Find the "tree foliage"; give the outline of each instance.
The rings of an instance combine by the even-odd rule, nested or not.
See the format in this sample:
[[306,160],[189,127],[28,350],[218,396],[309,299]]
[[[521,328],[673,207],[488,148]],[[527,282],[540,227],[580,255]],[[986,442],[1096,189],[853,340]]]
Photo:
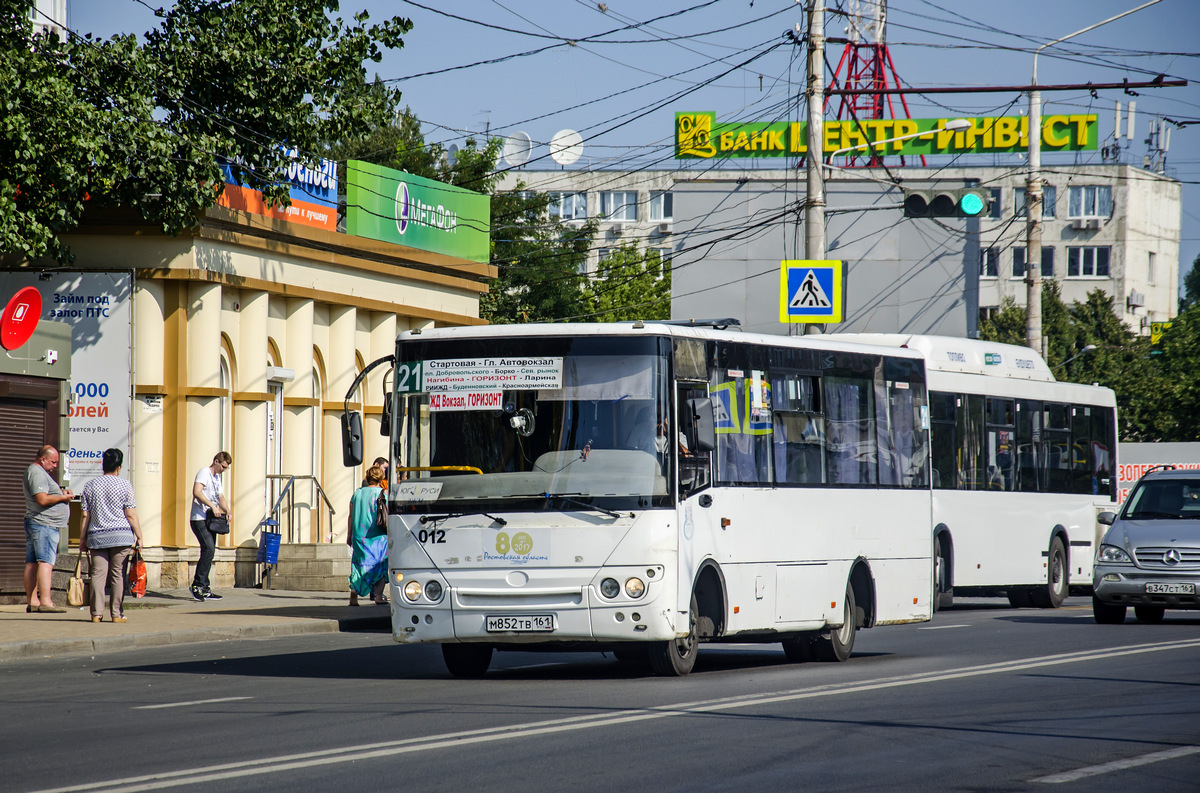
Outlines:
[[78,225],[85,204],[127,206],[173,235],[194,225],[198,213],[214,204],[224,182],[216,158],[232,160],[236,176],[274,202],[287,203],[287,189],[280,176],[292,162],[292,149],[311,166],[323,141],[345,139],[355,129],[385,125],[392,116],[400,92],[367,83],[363,63],[380,60],[384,48],[399,48],[412,23],[398,16],[373,25],[364,11],[348,19],[328,16],[339,11],[337,0],[179,0],[171,10],[155,12],[163,21],[139,43],[133,35],[101,39],[33,35],[26,2],[6,2],[0,12],[0,101],[5,109],[0,141],[0,251],[70,260],[56,236]]
[[629,244],[612,252],[601,264],[596,278],[587,282],[584,287],[584,302],[589,308],[588,321],[606,322],[629,321],[640,319],[668,319],[670,315],[671,278],[669,267],[665,267],[657,251],[638,250],[635,245]]
[[[1165,331],[1159,345],[1152,345],[1150,339],[1133,333],[1116,312],[1113,297],[1098,289],[1090,292],[1084,302],[1063,303],[1057,282],[1047,280],[1042,288],[1043,332],[1049,342],[1047,361],[1058,380],[1102,385],[1113,389],[1117,397],[1120,438],[1126,441],[1200,441],[1200,303],[1194,303],[1173,320],[1172,327]],[[1026,316],[1024,309],[1009,298],[994,316],[980,323],[983,339],[1023,345]],[[1080,353],[1087,345],[1096,345],[1094,352]]]

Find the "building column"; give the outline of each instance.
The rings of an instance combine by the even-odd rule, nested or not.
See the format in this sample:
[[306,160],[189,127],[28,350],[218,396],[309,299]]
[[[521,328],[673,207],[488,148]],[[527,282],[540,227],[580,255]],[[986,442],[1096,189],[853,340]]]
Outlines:
[[[381,433],[384,382],[389,370],[382,366],[368,375],[362,389],[364,397],[364,462],[369,463],[377,457],[388,457],[387,436]],[[407,320],[399,319],[394,314],[382,312],[372,312],[369,317],[370,328],[369,345],[366,351],[366,364],[395,353],[397,333],[407,329]],[[386,381],[391,384],[390,378]]]
[[269,294],[263,291],[241,290],[238,299],[238,377],[237,390],[234,394],[234,427],[232,481],[226,485],[232,489],[233,522],[230,538],[231,545],[255,545],[254,531],[271,506],[267,501],[266,473],[267,469],[267,417],[270,394],[266,377]]
[[198,544],[191,532],[189,523],[192,488],[195,474],[200,468],[211,464],[214,455],[222,450],[218,430],[221,425],[220,379],[221,321],[222,285],[203,282],[190,282],[186,290],[186,360],[183,370],[186,385],[182,396],[186,399],[185,426],[182,436],[185,440],[184,467],[181,478],[184,492],[179,494],[182,508],[179,517],[183,536],[189,546]]
[[[294,379],[283,386],[284,405],[281,442],[285,469],[282,473],[298,476],[313,475],[314,430],[314,412],[318,410],[319,400],[314,398],[312,393],[314,302],[310,299],[288,298],[285,305],[286,323],[286,337],[284,347],[284,366],[295,371]],[[320,503],[310,482],[305,480],[294,485],[296,513],[293,518],[298,531],[292,540],[299,542],[317,542],[318,538],[312,532],[311,510]]]
[[135,399],[133,406],[132,429],[133,467],[127,471],[134,489],[145,547],[165,545],[163,513],[165,413],[164,408],[166,385],[164,369],[166,330],[166,296],[163,282],[135,278],[133,296]]
[[[328,344],[325,351],[327,400],[323,420],[325,441],[322,446],[323,468],[322,484],[337,513],[332,526],[332,542],[337,543],[345,542],[347,505],[354,490],[358,484],[358,469],[344,466],[342,458],[341,418],[344,413],[344,397],[356,375],[356,335],[359,312],[352,306],[332,306],[329,312],[329,325]],[[358,409],[352,403],[351,410]]]

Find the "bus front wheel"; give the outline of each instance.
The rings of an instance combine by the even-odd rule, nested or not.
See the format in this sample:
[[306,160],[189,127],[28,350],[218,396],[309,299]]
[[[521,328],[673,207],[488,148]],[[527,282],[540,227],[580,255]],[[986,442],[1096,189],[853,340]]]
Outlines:
[[442,644],[442,650],[444,661],[448,670],[454,677],[465,678],[478,678],[483,677],[489,667],[493,652],[493,648],[489,645],[469,644]]
[[689,618],[689,632],[685,637],[652,644],[647,650],[651,667],[655,674],[662,676],[684,676],[690,673],[694,667],[698,651],[699,640],[697,634],[698,612],[698,603],[694,592],[690,599]]
[[852,587],[848,584],[844,600],[844,620],[842,626],[819,635],[813,642],[812,648],[815,656],[820,660],[834,662],[843,662],[851,656],[858,624],[856,604]]

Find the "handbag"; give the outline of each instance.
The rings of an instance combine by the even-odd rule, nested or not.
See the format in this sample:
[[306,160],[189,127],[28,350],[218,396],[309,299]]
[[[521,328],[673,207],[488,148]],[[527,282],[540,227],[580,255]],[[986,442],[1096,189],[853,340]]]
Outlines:
[[147,581],[147,572],[145,563],[140,554],[135,548],[128,570],[128,579],[130,587],[130,593],[134,598],[139,598],[145,596]]
[[86,596],[86,585],[82,577],[82,549],[77,557],[73,575],[68,581],[67,594],[67,604],[74,607],[79,607],[84,605]]
[[216,516],[211,508],[206,511],[205,525],[207,529],[216,534],[228,534],[230,529],[226,515]]
[[371,539],[387,535],[388,529],[388,509],[387,490],[385,487],[381,492],[376,502],[376,516],[374,521],[364,534],[365,538]]

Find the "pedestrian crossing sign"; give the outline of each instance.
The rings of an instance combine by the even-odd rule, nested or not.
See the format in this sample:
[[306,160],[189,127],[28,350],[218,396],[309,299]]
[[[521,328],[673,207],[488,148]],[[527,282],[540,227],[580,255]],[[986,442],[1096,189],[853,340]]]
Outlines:
[[838,323],[844,320],[845,284],[844,262],[839,260],[783,260],[781,264],[780,299],[780,321],[787,323]]

